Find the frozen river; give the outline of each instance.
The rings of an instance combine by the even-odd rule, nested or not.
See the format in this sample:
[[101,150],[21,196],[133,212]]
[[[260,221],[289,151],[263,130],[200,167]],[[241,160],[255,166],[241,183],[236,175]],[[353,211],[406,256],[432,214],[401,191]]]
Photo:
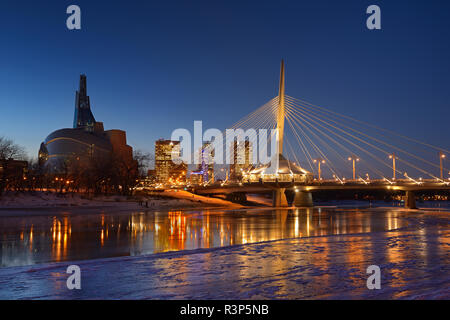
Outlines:
[[[256,209],[228,211],[217,210],[181,211],[153,213],[78,215],[63,214],[44,216],[0,218],[2,268],[0,268],[0,299],[20,298],[143,299],[163,298],[176,299],[235,299],[368,298],[450,298],[450,214],[444,210],[410,211],[399,208],[323,208],[286,210]],[[69,291],[66,286],[66,269],[69,264],[78,264],[82,272],[82,290]],[[373,291],[366,288],[366,267],[374,264],[380,266],[382,273],[382,289]]]
[[0,217],[0,266],[4,267],[64,261],[82,260],[124,256],[133,256],[172,251],[212,248],[233,245],[292,238],[387,231],[407,226],[407,221],[400,218],[405,214],[395,209],[389,209],[372,211],[363,209],[322,207],[323,208],[282,210],[262,209],[250,209],[229,211],[213,210],[155,212],[138,212],[115,214],[96,212],[92,214],[79,215],[68,212],[61,212],[57,214],[10,217]]

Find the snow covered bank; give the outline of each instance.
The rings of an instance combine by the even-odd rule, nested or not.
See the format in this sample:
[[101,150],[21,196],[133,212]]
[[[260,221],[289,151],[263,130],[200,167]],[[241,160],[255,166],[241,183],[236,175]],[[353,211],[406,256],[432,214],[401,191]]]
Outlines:
[[158,197],[152,196],[137,196],[128,198],[124,196],[98,196],[90,198],[76,194],[62,194],[44,192],[26,193],[6,193],[0,199],[0,216],[21,210],[25,211],[29,209],[36,212],[36,209],[61,209],[75,211],[79,213],[84,209],[108,209],[109,211],[126,210],[163,210],[206,207],[216,207],[239,208],[241,206],[225,200],[205,197],[193,194],[186,191],[167,191],[159,193]]
[[187,191],[179,190],[167,190],[162,193],[163,196],[167,196],[172,198],[186,200],[216,206],[225,206],[231,208],[238,208],[243,206],[232,202],[217,198],[212,198],[194,194]]

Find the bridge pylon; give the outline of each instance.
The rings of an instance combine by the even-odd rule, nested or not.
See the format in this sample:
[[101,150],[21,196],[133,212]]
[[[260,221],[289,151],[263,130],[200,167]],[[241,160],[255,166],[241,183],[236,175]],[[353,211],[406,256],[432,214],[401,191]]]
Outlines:
[[286,189],[284,188],[278,188],[274,190],[273,191],[273,199],[272,197],[273,203],[273,207],[288,207],[288,204],[285,192]]
[[285,69],[284,60],[282,60],[281,63],[280,71],[279,94],[278,108],[277,121],[278,139],[279,137],[278,144],[278,153],[281,155],[283,152],[284,125],[285,119]]
[[405,202],[404,200],[405,206],[405,208],[410,209],[416,209],[415,192],[413,191],[406,191],[405,198]]
[[273,155],[270,163],[253,169],[246,173],[246,181],[250,184],[266,184],[268,188],[273,189],[273,207],[287,207],[288,204],[285,193],[286,188],[291,188],[296,184],[305,184],[313,179],[312,173],[302,168],[299,164],[292,162],[283,156],[283,152],[284,130],[286,114],[285,101],[285,65],[284,60],[281,60],[278,102],[278,106],[276,112],[276,124],[278,136],[277,143],[277,152]]

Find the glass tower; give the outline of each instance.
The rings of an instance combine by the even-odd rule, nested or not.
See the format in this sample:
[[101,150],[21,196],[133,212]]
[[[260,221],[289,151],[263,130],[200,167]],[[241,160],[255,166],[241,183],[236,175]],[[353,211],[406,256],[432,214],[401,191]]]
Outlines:
[[96,122],[90,108],[90,100],[87,94],[86,75],[82,74],[80,77],[80,84],[79,89],[76,93],[75,110],[73,128],[83,128],[87,131],[92,132],[94,131],[94,127]]

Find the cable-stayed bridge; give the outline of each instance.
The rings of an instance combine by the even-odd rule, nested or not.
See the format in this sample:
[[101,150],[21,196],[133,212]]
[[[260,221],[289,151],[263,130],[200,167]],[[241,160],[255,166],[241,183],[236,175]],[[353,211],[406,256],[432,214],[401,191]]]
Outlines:
[[450,180],[447,174],[449,170],[444,167],[446,154],[450,152],[446,149],[399,134],[290,96],[285,94],[285,68],[282,60],[280,74],[279,95],[236,123],[231,129],[239,128],[243,130],[254,129],[254,134],[261,129],[278,129],[277,150],[275,165],[255,165],[242,170],[239,181],[225,181],[220,184],[212,184],[194,188],[195,192],[201,194],[234,194],[238,200],[244,198],[246,193],[273,191],[273,205],[277,207],[288,206],[285,190],[295,190],[294,206],[313,206],[312,192],[318,190],[374,190],[379,189],[404,191],[406,195],[405,206],[409,208],[415,208],[415,191],[426,190],[450,190]]

